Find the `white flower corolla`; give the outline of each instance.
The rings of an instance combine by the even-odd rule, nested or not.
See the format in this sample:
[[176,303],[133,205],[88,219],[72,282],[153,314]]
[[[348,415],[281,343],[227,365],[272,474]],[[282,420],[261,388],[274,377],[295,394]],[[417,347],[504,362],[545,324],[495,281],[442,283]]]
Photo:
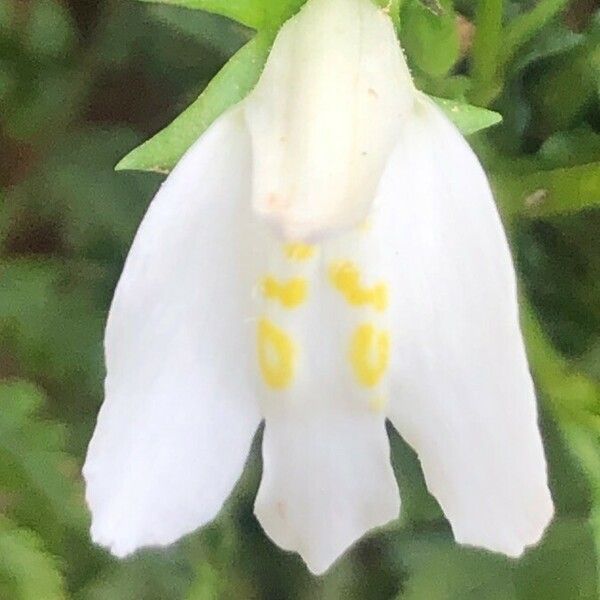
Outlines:
[[248,98],[219,118],[185,155],[155,197],[135,239],[113,301],[106,330],[106,395],[84,469],[94,540],[122,557],[144,546],[166,545],[214,519],[240,476],[255,432],[264,418],[263,475],[254,510],[266,533],[282,548],[299,553],[313,572],[321,573],[364,533],[399,517],[400,499],[391,464],[385,422],[388,418],[419,455],[429,490],[437,498],[459,542],[517,556],[539,540],[553,513],[533,387],[519,327],[514,270],[506,240],[485,175],[471,149],[438,108],[414,88],[388,16],[368,0],[311,0],[280,31],[260,82]]

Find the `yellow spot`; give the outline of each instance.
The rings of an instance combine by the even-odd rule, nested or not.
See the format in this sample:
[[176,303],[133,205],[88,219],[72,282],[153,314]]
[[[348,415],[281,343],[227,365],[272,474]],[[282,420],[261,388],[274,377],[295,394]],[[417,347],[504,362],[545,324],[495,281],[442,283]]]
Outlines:
[[350,360],[356,377],[361,385],[368,387],[374,387],[379,383],[388,368],[390,356],[390,337],[388,331],[378,330],[372,324],[363,324],[356,331],[351,341]]
[[302,304],[306,299],[308,295],[308,285],[305,279],[301,278],[294,278],[284,283],[279,281],[273,277],[269,276],[262,281],[262,288],[264,296],[268,299],[277,300],[286,308],[294,308]]
[[357,267],[351,262],[347,261],[335,263],[329,268],[330,279],[335,288],[340,292],[352,306],[372,305],[375,310],[382,311],[386,309],[388,305],[388,290],[386,285],[382,283],[378,284],[371,288],[362,287],[360,280],[360,273]]
[[261,373],[267,385],[275,389],[284,389],[290,385],[294,378],[297,354],[294,342],[284,331],[267,319],[260,319],[258,326],[258,356]]
[[359,226],[359,228],[362,232],[366,233],[372,230],[373,226],[373,222],[371,218],[367,217]]
[[383,412],[386,408],[388,403],[388,398],[383,395],[373,396],[369,402],[369,407],[372,412],[379,413]]
[[284,249],[286,254],[287,258],[293,261],[304,261],[309,260],[315,256],[316,250],[314,246],[309,245],[301,243],[291,243],[286,245]]

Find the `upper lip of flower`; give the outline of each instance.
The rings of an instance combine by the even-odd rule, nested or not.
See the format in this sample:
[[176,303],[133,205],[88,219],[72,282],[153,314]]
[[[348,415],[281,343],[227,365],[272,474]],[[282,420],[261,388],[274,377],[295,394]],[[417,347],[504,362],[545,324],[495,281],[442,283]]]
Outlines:
[[285,25],[276,40],[270,57],[255,89],[243,103],[243,110],[252,141],[253,172],[252,187],[253,205],[258,213],[273,223],[289,238],[317,239],[358,224],[365,218],[377,193],[377,187],[389,156],[400,135],[402,124],[414,112],[415,92],[411,77],[398,45],[393,25],[384,13],[366,1],[311,0],[300,14]]

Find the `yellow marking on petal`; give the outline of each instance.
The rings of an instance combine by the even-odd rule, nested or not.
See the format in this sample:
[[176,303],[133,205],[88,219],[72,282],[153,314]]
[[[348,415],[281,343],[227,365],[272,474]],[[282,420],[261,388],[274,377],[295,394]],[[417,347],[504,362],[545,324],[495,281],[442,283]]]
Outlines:
[[269,320],[263,317],[258,324],[258,355],[260,370],[266,384],[273,389],[282,390],[289,386],[294,380],[297,357],[296,347],[291,337]]
[[359,228],[361,232],[366,233],[371,231],[373,227],[373,223],[372,218],[368,217],[359,225]]
[[361,284],[360,272],[356,265],[349,261],[341,261],[331,265],[329,272],[331,282],[336,289],[344,296],[348,303],[354,306],[372,305],[375,310],[382,311],[386,309],[388,305],[388,289],[386,284],[380,283],[370,288],[364,287]]
[[290,243],[285,246],[284,250],[287,258],[293,261],[305,261],[309,260],[315,256],[316,252],[316,248],[310,245],[301,243]]
[[371,398],[369,402],[369,408],[372,412],[376,413],[380,413],[384,411],[388,404],[388,398],[384,395],[379,395]]
[[308,285],[305,279],[301,278],[295,278],[291,279],[286,282],[281,282],[274,277],[268,276],[263,279],[262,286],[263,295],[268,299],[279,301],[283,307],[290,309],[297,307],[306,301],[308,294]]
[[375,387],[381,380],[388,368],[390,357],[390,334],[384,330],[378,330],[373,324],[363,324],[357,329],[352,338],[350,350],[350,361],[357,379],[364,387]]

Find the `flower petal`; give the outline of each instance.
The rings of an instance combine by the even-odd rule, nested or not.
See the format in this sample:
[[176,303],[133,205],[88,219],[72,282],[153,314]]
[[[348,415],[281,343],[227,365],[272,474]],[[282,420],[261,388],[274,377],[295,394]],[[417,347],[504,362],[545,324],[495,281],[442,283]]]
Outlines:
[[260,417],[254,391],[253,332],[247,317],[251,314],[252,264],[256,259],[250,211],[250,145],[240,112],[230,112],[219,120],[187,153],[155,197],[135,239],[113,301],[106,332],[106,395],[84,469],[87,486],[87,500],[93,516],[92,533],[94,540],[121,557],[143,546],[168,544],[214,518],[240,475]]
[[398,517],[399,494],[391,466],[389,444],[385,427],[384,403],[388,393],[385,378],[388,364],[386,298],[379,285],[381,277],[378,240],[362,230],[353,230],[317,245],[285,244],[270,235],[269,270],[262,289],[263,303],[258,330],[258,360],[263,383],[261,404],[266,423],[263,442],[263,477],[256,501],[255,511],[268,536],[285,549],[298,552],[314,573],[322,573],[352,544],[369,530]]
[[377,226],[389,249],[390,268],[395,275],[392,283],[393,327],[396,343],[393,353],[392,402],[389,415],[397,429],[419,453],[429,490],[437,497],[459,541],[516,556],[540,538],[554,511],[547,483],[546,465],[537,421],[536,400],[519,326],[515,276],[507,243],[485,174],[467,143],[434,105],[423,97],[415,117],[408,121],[382,180]]
[[412,106],[414,87],[389,15],[370,0],[309,0],[296,15],[286,22],[277,37],[263,73],[256,87],[243,104],[253,143],[253,201],[257,212],[275,224],[290,238],[314,238],[356,224],[365,217],[371,205],[388,156],[394,146],[407,112]]
[[287,550],[298,552],[314,574],[324,573],[342,553],[369,530],[397,518],[399,513],[399,498],[397,486],[391,467],[389,445],[382,416],[358,410],[343,412],[322,412],[309,416],[290,411],[280,413],[266,420],[263,443],[263,477],[256,501],[255,512],[262,526],[275,543]]

